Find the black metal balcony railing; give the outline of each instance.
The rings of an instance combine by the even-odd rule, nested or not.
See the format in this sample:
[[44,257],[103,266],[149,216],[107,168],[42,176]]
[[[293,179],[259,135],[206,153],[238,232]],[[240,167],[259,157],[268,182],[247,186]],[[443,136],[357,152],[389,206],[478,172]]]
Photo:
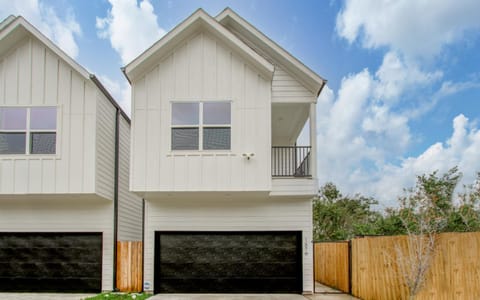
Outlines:
[[311,177],[310,162],[310,156],[311,146],[272,146],[272,177]]

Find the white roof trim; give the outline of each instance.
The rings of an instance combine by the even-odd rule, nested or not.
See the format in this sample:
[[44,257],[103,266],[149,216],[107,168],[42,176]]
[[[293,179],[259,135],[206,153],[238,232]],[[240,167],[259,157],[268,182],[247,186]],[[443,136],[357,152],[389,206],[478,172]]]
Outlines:
[[326,83],[325,79],[321,77],[269,38],[229,8],[225,8],[216,18],[217,21],[224,25],[231,25],[233,28],[238,27],[245,30],[250,35],[246,37],[253,40],[250,40],[264,51],[270,55],[289,71],[296,75],[299,80],[313,93],[318,96],[321,90]]
[[2,40],[21,26],[29,33],[45,45],[58,56],[65,61],[74,69],[80,74],[88,80],[90,73],[69,56],[49,39],[44,35],[37,29],[22,17],[19,16],[5,26],[0,32],[0,41]]
[[273,75],[274,66],[248,46],[232,33],[220,24],[203,10],[199,9],[185,20],[174,28],[158,41],[123,68],[124,72],[129,80],[133,79],[142,73],[142,66],[148,66],[150,62],[161,57],[173,49],[175,45],[197,29],[202,27],[207,29],[217,37],[222,39],[229,46],[237,50],[260,71],[264,75],[271,79]]

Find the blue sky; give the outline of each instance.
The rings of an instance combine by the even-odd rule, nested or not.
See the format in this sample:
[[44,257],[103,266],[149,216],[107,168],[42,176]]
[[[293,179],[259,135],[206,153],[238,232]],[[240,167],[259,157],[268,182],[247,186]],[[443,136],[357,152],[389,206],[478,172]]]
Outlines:
[[480,2],[476,0],[437,0],[434,5],[429,1],[408,0],[400,1],[374,0],[345,1],[251,0],[226,1],[160,0],[95,0],[89,1],[45,0],[12,1],[0,0],[0,19],[12,14],[22,15],[86,68],[98,76],[124,108],[129,112],[129,86],[119,69],[196,10],[201,7],[214,17],[228,6],[328,81],[328,85],[318,99],[319,184],[332,181],[346,193],[360,193],[377,197],[386,205],[392,205],[404,187],[413,186],[416,175],[436,170],[445,171],[457,164],[462,170],[464,184],[472,183],[480,167]]

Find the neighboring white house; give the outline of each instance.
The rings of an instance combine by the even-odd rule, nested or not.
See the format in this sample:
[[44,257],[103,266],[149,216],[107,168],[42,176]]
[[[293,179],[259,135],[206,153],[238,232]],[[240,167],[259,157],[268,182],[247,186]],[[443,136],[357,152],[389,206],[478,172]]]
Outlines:
[[[316,101],[325,81],[231,10],[227,8],[214,19],[200,8],[123,69],[132,86],[132,124],[130,174],[130,190],[145,199],[145,232],[144,285],[146,290],[156,293],[175,292],[282,292],[313,293],[312,200],[317,191],[315,112]],[[296,141],[306,122],[310,124],[310,147],[296,147]]]
[[0,24],[0,291],[89,291],[112,290],[114,286],[116,240],[142,240],[142,199],[128,191],[130,121],[98,80],[62,51],[23,18],[10,16]]

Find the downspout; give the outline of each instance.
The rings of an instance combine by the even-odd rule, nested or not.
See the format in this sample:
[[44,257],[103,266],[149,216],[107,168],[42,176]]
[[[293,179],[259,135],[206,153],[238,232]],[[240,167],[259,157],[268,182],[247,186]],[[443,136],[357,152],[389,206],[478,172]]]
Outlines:
[[115,151],[114,174],[114,221],[113,240],[114,244],[113,261],[113,290],[117,292],[117,283],[116,279],[117,273],[117,252],[118,230],[118,205],[119,183],[119,141],[120,133],[119,135],[120,121],[120,117],[121,111],[116,107],[115,128]]
[[141,291],[144,292],[144,272],[145,254],[145,200],[146,199],[142,198],[142,282],[142,286]]

